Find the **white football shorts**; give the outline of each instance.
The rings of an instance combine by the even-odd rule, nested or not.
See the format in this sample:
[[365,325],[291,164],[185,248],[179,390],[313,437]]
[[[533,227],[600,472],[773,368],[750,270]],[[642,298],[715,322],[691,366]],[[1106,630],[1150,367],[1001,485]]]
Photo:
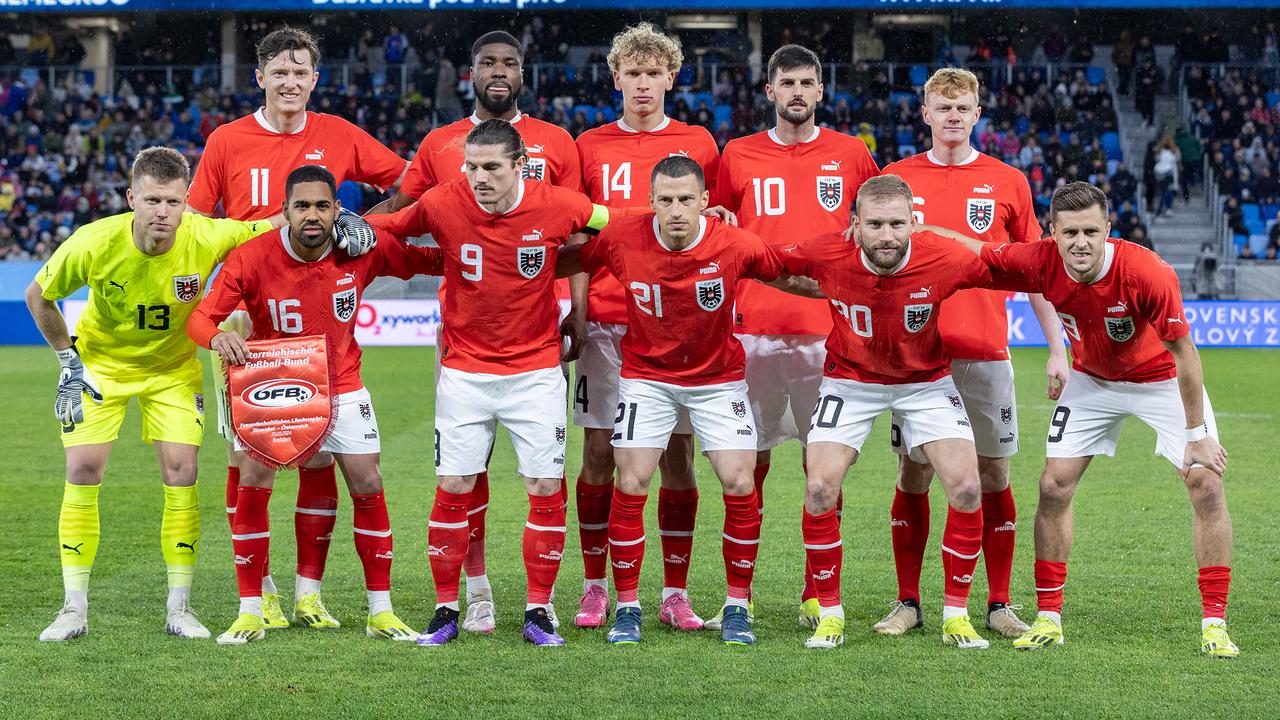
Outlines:
[[[1013,456],[1019,450],[1019,438],[1013,368],[1010,360],[989,361],[953,360],[951,364],[953,382],[961,396],[972,427],[977,455],[990,458],[1001,458]],[[922,464],[928,462],[918,445],[914,445],[896,414],[893,421],[892,447],[895,453],[908,455],[909,459]]]
[[631,448],[666,448],[670,435],[676,430],[677,420],[682,411],[686,412],[704,452],[727,450],[756,450],[757,439],[745,380],[701,386],[683,386],[647,380],[622,378],[619,389],[619,412],[614,419],[612,444],[616,447]]
[[825,336],[807,335],[757,335],[743,334],[737,336],[743,347],[746,359],[746,380],[749,390],[752,411],[758,434],[756,450],[768,450],[792,439],[806,442],[812,413],[818,399],[825,356]]
[[872,430],[875,418],[888,409],[900,420],[903,438],[910,438],[909,450],[937,440],[947,439],[974,440],[969,419],[965,413],[964,402],[949,375],[931,382],[893,385],[866,383],[845,379],[823,378],[808,438],[808,443],[833,442],[842,444],[859,451]]
[[[1130,416],[1136,417],[1156,432],[1155,454],[1165,458],[1178,467],[1182,466],[1186,444],[1186,417],[1176,378],[1148,383],[1119,382],[1103,380],[1073,369],[1052,416],[1046,444],[1046,456],[1053,458],[1072,458],[1099,455],[1115,456],[1124,419]],[[1210,436],[1218,438],[1216,420],[1206,391],[1203,398],[1205,420]]]
[[[571,398],[574,410],[574,424],[584,428],[614,430],[614,420],[619,412],[618,399],[620,375],[622,363],[620,347],[621,340],[628,330],[626,325],[588,321],[587,326],[587,338],[580,356],[576,362],[576,379]],[[681,410],[674,433],[689,434],[694,432],[687,413]]]
[[558,366],[510,375],[476,373],[442,367],[437,377],[435,416],[435,463],[437,475],[466,476],[484,472],[499,422],[508,430],[517,456],[518,472],[526,478],[560,478],[564,471],[565,446],[567,438],[566,381]]

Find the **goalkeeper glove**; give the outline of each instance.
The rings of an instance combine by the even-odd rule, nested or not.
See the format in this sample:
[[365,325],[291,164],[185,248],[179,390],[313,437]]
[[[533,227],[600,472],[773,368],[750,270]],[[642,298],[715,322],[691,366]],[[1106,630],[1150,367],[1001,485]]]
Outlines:
[[336,220],[334,228],[338,247],[346,250],[350,256],[357,257],[366,254],[374,248],[377,241],[375,232],[372,226],[358,214],[342,207]]
[[79,354],[74,345],[66,349],[55,351],[62,366],[55,404],[55,415],[63,425],[73,428],[76,423],[83,422],[83,394],[87,393],[96,403],[101,404],[104,398],[88,370],[83,363]]

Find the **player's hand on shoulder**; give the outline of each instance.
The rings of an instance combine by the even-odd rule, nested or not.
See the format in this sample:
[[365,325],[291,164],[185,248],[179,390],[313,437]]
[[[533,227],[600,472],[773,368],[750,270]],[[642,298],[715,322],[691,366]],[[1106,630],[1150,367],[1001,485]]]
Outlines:
[[722,221],[731,226],[738,227],[738,220],[736,214],[721,205],[718,205],[713,207],[709,207],[704,210],[702,214],[707,217],[713,217],[718,218]]
[[377,239],[375,230],[363,217],[345,208],[341,208],[335,223],[334,230],[338,247],[347,251],[350,256],[358,257],[371,251],[376,245]]
[[245,340],[236,331],[223,331],[214,336],[210,342],[210,346],[213,351],[218,352],[227,363],[234,365],[240,365],[245,363],[249,356],[249,349]]
[[55,403],[55,415],[63,425],[71,426],[84,420],[83,411],[83,395],[88,394],[96,403],[101,404],[104,398],[90,372],[83,362],[76,348],[73,346],[63,350],[56,351],[61,367]]
[[1225,473],[1228,454],[1215,438],[1209,436],[1196,441],[1187,442],[1185,451],[1183,465],[1180,473],[1185,480],[1194,464],[1200,465],[1221,476]]

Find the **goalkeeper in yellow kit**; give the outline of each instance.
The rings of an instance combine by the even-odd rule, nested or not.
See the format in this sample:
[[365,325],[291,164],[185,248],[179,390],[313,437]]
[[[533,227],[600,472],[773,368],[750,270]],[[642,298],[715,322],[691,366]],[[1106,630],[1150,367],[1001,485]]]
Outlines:
[[[200,525],[196,485],[197,453],[204,434],[203,370],[185,327],[215,267],[237,246],[271,228],[269,221],[245,222],[184,214],[191,169],[183,155],[169,148],[147,148],[136,157],[127,196],[132,211],[97,221],[76,230],[41,269],[25,294],[28,307],[43,336],[56,352],[62,367],[54,410],[61,423],[68,470],[59,520],[59,540],[65,591],[64,607],[40,636],[41,641],[65,641],[88,632],[87,599],[88,581],[99,539],[98,492],[111,447],[118,434],[129,398],[136,397],[142,414],[143,441],[154,444],[165,491],[160,540],[168,577],[166,632],[183,638],[208,638],[209,632],[190,609],[189,596],[199,544]],[[88,284],[89,302],[71,338],[56,302]],[[353,230],[340,242],[352,255],[367,251],[373,233]]]

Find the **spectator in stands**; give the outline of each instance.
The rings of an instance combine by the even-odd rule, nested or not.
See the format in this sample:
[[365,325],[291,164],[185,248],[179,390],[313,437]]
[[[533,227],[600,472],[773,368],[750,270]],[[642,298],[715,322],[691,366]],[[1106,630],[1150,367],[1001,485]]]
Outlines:
[[1068,49],[1067,40],[1055,24],[1051,29],[1042,43],[1045,56],[1048,61],[1055,63],[1061,61],[1066,54]]
[[1133,76],[1135,44],[1130,29],[1124,29],[1116,42],[1112,45],[1111,59],[1116,68],[1118,79],[1118,93],[1124,96],[1128,95]]
[[855,34],[854,47],[855,60],[871,63],[878,63],[883,61],[885,57],[885,47],[874,26],[869,24],[863,32]]
[[1155,161],[1153,170],[1159,194],[1159,202],[1156,212],[1156,217],[1161,217],[1171,210],[1174,196],[1179,187],[1179,169],[1181,165],[1178,149],[1171,136],[1164,135],[1155,148]]
[[1153,59],[1148,59],[1144,57],[1138,64],[1135,71],[1135,107],[1148,127],[1154,126],[1155,99],[1161,80],[1160,71]]
[[1150,250],[1155,251],[1155,247],[1147,235],[1146,227],[1142,225],[1138,225],[1131,230],[1128,238],[1125,238],[1129,241],[1142,246]]
[[1254,254],[1250,243],[1246,242],[1241,248],[1238,257],[1243,260],[1254,260],[1258,259],[1258,256]]
[[409,43],[407,38],[399,29],[396,25],[391,25],[384,41],[384,57],[386,65],[396,65],[401,64],[405,61],[405,56],[409,48]]
[[1117,162],[1115,173],[1109,179],[1111,203],[1116,206],[1133,201],[1136,197],[1138,182],[1136,177],[1130,172],[1124,162]]

